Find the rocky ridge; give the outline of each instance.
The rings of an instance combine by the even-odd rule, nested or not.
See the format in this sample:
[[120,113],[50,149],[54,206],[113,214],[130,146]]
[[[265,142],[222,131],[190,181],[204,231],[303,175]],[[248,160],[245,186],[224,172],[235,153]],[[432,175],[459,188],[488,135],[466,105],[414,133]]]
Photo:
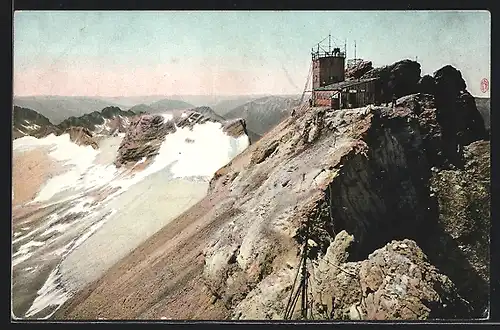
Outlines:
[[[314,182],[325,195],[314,200],[311,212],[313,216],[322,211],[331,215],[319,215],[315,223],[309,215],[301,226],[295,227],[297,243],[303,244],[306,229],[312,232],[315,257],[326,252],[339,231],[346,230],[355,237],[350,254],[352,260],[363,260],[373,250],[394,238],[410,238],[425,248],[430,258],[449,278],[440,280],[447,287],[437,299],[441,304],[436,305],[421,297],[414,307],[421,313],[405,314],[400,310],[395,314],[387,309],[381,314],[376,310],[386,304],[379,300],[378,307],[367,307],[355,318],[382,319],[402,318],[481,317],[488,300],[488,270],[489,186],[489,147],[481,117],[472,102],[462,102],[463,98],[470,100],[459,71],[445,67],[434,74],[434,94],[413,94],[399,99],[395,109],[369,107],[372,120],[367,124],[359,110],[349,113],[359,118],[350,121],[351,129],[345,119],[335,120],[333,114],[318,109],[311,111],[305,125],[283,130],[289,132],[301,132],[302,141],[313,142],[327,127],[335,132],[328,137],[331,147],[339,143],[333,135],[349,137],[342,129],[360,134],[350,152],[336,152],[342,164],[331,163],[316,172]],[[234,318],[279,318],[284,316],[268,312],[273,308],[281,309],[287,286],[281,283],[291,279],[285,276],[286,269],[275,270],[276,262],[284,248],[268,247],[255,241],[277,241],[269,237],[284,234],[280,225],[291,222],[293,215],[288,209],[267,211],[291,220],[275,219],[259,212],[260,221],[253,221],[250,229],[243,220],[233,219],[212,246],[206,249],[205,279],[212,290],[232,307]],[[276,162],[291,163],[284,150],[290,150],[286,142],[289,138],[280,136],[254,152],[251,163],[258,166],[271,158]],[[239,177],[245,177],[247,183],[253,180],[239,170],[233,174],[230,168],[219,172],[225,174],[214,178],[210,187],[217,189],[217,180],[228,182],[223,176],[230,177],[231,191],[238,189],[234,186]],[[461,190],[466,182],[474,182],[471,192],[460,199],[450,194],[449,185]],[[234,293],[242,290],[234,288],[235,277],[248,288],[247,298],[240,292],[235,300]],[[283,178],[276,180],[273,187],[287,187],[300,180]],[[461,221],[453,221],[451,204],[460,204]],[[444,78],[456,91],[441,92],[440,85]],[[253,206],[259,210],[279,207],[269,201],[265,206]],[[443,311],[451,305],[442,301],[450,299],[456,302],[451,312]],[[254,208],[233,204],[245,214]],[[436,241],[441,242],[439,252],[430,246]],[[341,310],[351,310],[353,306],[340,304]],[[264,302],[268,303],[258,312],[255,306]],[[348,112],[337,111],[337,116],[344,118]],[[267,275],[273,279],[259,281],[259,277]],[[272,281],[278,289],[271,289],[268,284]],[[269,174],[256,181],[271,179]],[[451,116],[455,117],[454,125],[449,124]],[[277,299],[270,304],[268,295]],[[450,178],[447,174],[449,170],[456,174]],[[446,261],[445,256],[453,258],[453,262]],[[222,261],[229,257],[227,267]],[[452,267],[459,267],[462,271],[456,272]],[[473,170],[470,164],[481,167]],[[343,313],[335,318],[346,318]],[[397,266],[387,262],[386,267]],[[257,260],[251,265],[247,264],[251,260]],[[288,236],[294,229],[288,228]],[[255,243],[249,243],[250,235]],[[328,154],[315,150],[319,154]]]
[[[56,318],[160,318],[163,314],[175,318],[207,318],[211,315],[235,319],[296,319],[305,318],[342,320],[393,319],[483,318],[488,308],[489,290],[489,182],[489,142],[458,70],[439,70],[427,81],[432,93],[418,93],[420,70],[411,60],[368,72],[380,75],[387,92],[401,94],[395,108],[379,106],[333,111],[327,108],[298,107],[294,117],[287,117],[260,140],[215,173],[206,198],[113,267],[107,274],[84,290],[78,298],[65,304]],[[307,285],[305,307],[293,302],[300,284]],[[165,129],[160,119],[150,118],[148,125],[156,125],[161,135]],[[192,234],[174,227],[184,223],[197,228]]]
[[[487,265],[487,233],[489,214],[482,213],[477,219],[479,228],[469,233],[478,242],[458,245],[452,235],[454,225],[439,218],[446,217],[445,204],[436,203],[430,191],[431,170],[428,156],[433,157],[433,150],[424,151],[425,136],[421,136],[418,117],[406,109],[393,110],[378,108],[366,113],[359,111],[345,111],[344,116],[358,117],[345,127],[326,113],[316,112],[309,120],[318,123],[303,133],[304,140],[331,146],[340,145],[335,158],[324,152],[323,164],[308,164],[313,172],[289,159],[290,173],[261,172],[287,158],[284,154],[290,150],[282,135],[279,143],[272,142],[263,148],[270,151],[258,156],[258,164],[252,174],[239,169],[229,170],[211,183],[213,189],[220,189],[218,182],[229,184],[234,197],[232,208],[240,210],[241,215],[230,218],[204,253],[206,260],[204,276],[208,286],[233,312],[231,317],[249,319],[283,318],[286,302],[291,290],[293,271],[299,271],[299,258],[289,255],[286,242],[293,238],[298,244],[296,256],[301,254],[300,244],[310,243],[311,264],[307,270],[313,275],[328,256],[328,249],[341,232],[345,230],[353,235],[349,253],[349,262],[353,262],[351,272],[359,274],[359,281],[347,286],[345,272],[337,271],[337,281],[326,281],[328,288],[312,287],[312,297],[325,297],[325,301],[337,300],[333,319],[407,319],[481,317],[486,304],[488,292],[484,269]],[[372,261],[370,255],[376,248],[391,249],[383,243],[402,238],[410,241],[394,242],[415,246],[407,254],[421,257],[411,262],[392,254]],[[412,279],[413,289],[390,295],[391,306],[382,300],[396,284],[407,286],[408,267],[394,274],[393,268],[403,267],[400,263],[426,274],[431,269],[435,277],[430,278],[419,275]],[[340,141],[330,135],[321,142],[321,127],[336,127],[345,138],[349,131],[359,132],[358,138],[351,135],[351,142]],[[388,282],[373,279],[370,272],[361,273],[361,265],[373,263],[379,264],[382,274],[392,274]],[[240,197],[248,195],[241,188],[253,184],[260,199]],[[360,293],[352,287],[362,288],[372,281],[378,283],[369,299],[370,292]],[[316,317],[324,313],[323,300],[311,308]],[[317,149],[301,154],[301,160],[313,158],[312,153],[322,151]],[[483,188],[480,200],[484,202],[490,199],[487,190]],[[443,199],[454,199],[448,191],[440,190]],[[286,199],[303,201],[295,206],[286,203]],[[339,263],[332,263],[330,270],[345,267]],[[464,218],[464,227],[471,228],[471,219]],[[486,251],[478,258],[468,251],[478,251]],[[299,189],[304,180],[307,194]],[[436,241],[444,242],[436,252]],[[292,318],[300,318],[300,312],[296,311]],[[359,306],[359,312],[353,312],[353,305]],[[487,210],[488,205],[482,204],[480,210]],[[438,267],[428,265],[427,258]],[[271,194],[278,196],[277,201],[271,199]],[[466,267],[472,261],[477,267]],[[342,291],[331,294],[335,287]],[[255,181],[260,182],[260,188],[255,187]],[[252,213],[252,221],[245,220]],[[416,242],[424,249],[421,253]],[[451,263],[446,257],[454,256]],[[294,198],[293,193],[303,194]]]

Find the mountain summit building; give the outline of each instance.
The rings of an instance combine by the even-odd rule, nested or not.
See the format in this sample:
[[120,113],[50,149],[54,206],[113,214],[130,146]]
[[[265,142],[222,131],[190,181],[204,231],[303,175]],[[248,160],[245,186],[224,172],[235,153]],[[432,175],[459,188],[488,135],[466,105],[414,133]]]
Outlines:
[[381,97],[381,87],[377,78],[363,79],[345,79],[345,69],[346,50],[342,51],[337,47],[331,50],[329,41],[328,51],[324,50],[319,43],[316,50],[312,49],[312,106],[328,106],[334,109],[354,108],[361,107],[370,104],[379,104]]

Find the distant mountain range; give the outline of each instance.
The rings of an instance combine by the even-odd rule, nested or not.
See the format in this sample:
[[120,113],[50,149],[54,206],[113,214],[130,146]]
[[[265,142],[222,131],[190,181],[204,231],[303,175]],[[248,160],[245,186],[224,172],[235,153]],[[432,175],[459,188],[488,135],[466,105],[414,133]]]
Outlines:
[[152,112],[161,112],[167,110],[181,110],[185,109],[194,108],[195,106],[186,102],[177,100],[166,99],[162,99],[162,100],[157,101],[150,104],[149,107],[153,108]]
[[129,108],[129,111],[131,111],[137,114],[145,112],[146,113],[151,113],[155,110],[150,106],[142,103],[143,104],[134,105],[133,107]]
[[183,109],[194,108],[194,105],[179,100],[163,99],[158,100],[148,105],[142,104],[132,106],[116,103],[111,100],[101,99],[103,98],[79,97],[50,96],[31,96],[27,97],[15,97],[13,101],[14,105],[25,108],[29,108],[50,119],[53,124],[58,124],[69,117],[78,117],[95,111],[99,111],[107,107],[118,107],[122,109],[127,109],[132,108],[134,112],[138,113],[142,111],[151,113],[174,109]]
[[[178,95],[167,98],[160,96],[114,97],[77,97],[55,96],[39,96],[15,97],[13,101],[15,106],[34,111],[51,122],[53,126],[61,125],[61,130],[73,126],[81,126],[94,131],[96,126],[102,125],[107,118],[100,115],[102,109],[112,108],[116,111],[124,111],[118,115],[125,118],[139,113],[157,113],[166,111],[194,109],[212,118],[219,120],[241,118],[245,119],[252,141],[258,140],[262,135],[280,122],[298,102],[298,96],[266,96],[260,97],[256,95],[244,96],[182,96]],[[198,106],[185,100],[191,100],[195,102],[214,102],[211,106],[204,104]],[[25,128],[19,124],[17,134],[23,135]],[[111,126],[124,126],[118,123]],[[174,97],[182,98],[183,100],[172,98]]]
[[490,105],[490,98],[482,97],[475,97],[476,106],[478,110],[481,114],[484,120],[485,126],[489,131],[490,129],[490,112],[491,114]]
[[254,100],[237,107],[225,114],[224,117],[228,119],[241,118],[245,120],[248,129],[261,136],[265,134],[283,120],[283,118],[290,115],[291,109],[299,104],[299,100],[297,99],[273,96],[269,96]]
[[30,96],[28,97],[15,97],[13,101],[14,105],[25,108],[31,109],[48,118],[54,124],[58,124],[67,118],[73,116],[77,117],[87,113],[100,110],[109,106],[120,106],[120,105],[94,98],[86,97],[75,97],[53,96]]
[[102,134],[104,133],[111,134],[116,131],[123,132],[130,122],[129,118],[138,115],[131,110],[125,111],[122,110],[118,107],[106,107],[100,111],[96,111],[79,117],[69,117],[57,125],[63,130],[73,127],[84,127],[96,133]]
[[110,135],[119,132],[125,132],[126,127],[130,124],[130,118],[137,115],[131,111],[123,111],[117,107],[107,107],[99,111],[95,111],[89,114],[85,114],[79,117],[72,116],[55,125],[46,117],[31,109],[17,106],[14,106],[13,116],[12,137],[14,139],[29,135],[39,138],[52,134],[59,135],[73,128],[78,127],[92,131],[93,133]]
[[217,113],[222,116],[224,116],[232,110],[240,106],[252,101],[260,98],[261,97],[249,96],[240,96],[242,97],[237,97],[229,99],[222,100],[211,106],[212,109]]
[[13,116],[12,137],[14,139],[29,135],[39,138],[46,136],[52,133],[56,134],[60,134],[60,128],[52,124],[48,118],[31,109],[22,107],[14,106]]

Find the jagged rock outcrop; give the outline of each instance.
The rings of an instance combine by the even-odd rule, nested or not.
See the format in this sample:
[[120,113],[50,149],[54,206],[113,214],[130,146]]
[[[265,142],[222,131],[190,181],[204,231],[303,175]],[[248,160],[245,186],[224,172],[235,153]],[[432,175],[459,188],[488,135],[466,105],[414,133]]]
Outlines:
[[[334,320],[420,320],[436,318],[460,318],[469,313],[469,305],[458,293],[456,288],[450,279],[429,263],[423,251],[411,240],[393,241],[370,254],[366,260],[355,262],[347,262],[349,247],[353,240],[353,236],[342,230],[336,237],[323,256],[309,266],[311,292],[309,296],[310,304],[308,318]],[[232,315],[233,319],[282,319],[282,310],[290,296],[291,286],[286,286],[276,278],[275,285],[281,289],[267,288],[260,284],[259,288],[266,297],[270,295],[281,298],[271,302],[256,295],[249,294],[248,298],[237,306]],[[294,319],[301,319],[301,310],[297,306],[291,313]]]
[[[420,81],[420,90],[432,93],[433,96],[432,101],[428,96],[426,101],[423,102],[422,96],[417,96],[414,103],[422,103],[423,109],[435,107],[437,110],[435,114],[436,119],[439,124],[442,154],[443,159],[448,163],[459,167],[463,167],[463,147],[474,141],[487,138],[487,134],[485,124],[482,116],[476,106],[475,101],[471,94],[466,90],[466,85],[459,71],[451,66],[447,65],[435,72],[433,76],[424,76]],[[406,100],[412,100],[415,96],[406,96],[403,102],[398,100],[397,104],[405,105]],[[412,106],[412,109],[420,111],[417,106]]]
[[378,78],[381,85],[382,97],[382,101],[383,103],[391,101],[394,94],[398,98],[406,95],[413,94],[418,92],[418,83],[420,79],[421,70],[418,62],[406,59],[384,67],[374,68],[363,75],[361,78]]
[[[410,320],[439,318],[450,319],[460,318],[469,313],[469,305],[458,293],[457,289],[450,279],[429,263],[427,257],[414,241],[406,239],[401,241],[393,241],[382,248],[371,253],[366,260],[355,262],[347,262],[332,255],[329,248],[323,259],[319,260],[312,279],[318,286],[319,297],[332,297],[334,302],[332,309],[331,301],[319,299],[314,300],[313,311],[326,318],[354,320]],[[337,236],[346,236],[346,232],[342,232]],[[332,246],[336,246],[337,237]]]
[[14,139],[29,135],[39,138],[52,134],[59,135],[61,132],[60,128],[52,124],[49,119],[35,111],[30,109],[14,106],[13,113],[12,138]]
[[370,61],[362,61],[358,63],[347,69],[346,68],[345,77],[346,80],[353,79],[358,79],[362,77],[363,75],[373,69],[372,62]]
[[[483,118],[477,109],[473,96],[466,90],[466,85],[461,75],[460,71],[448,65],[438,70],[434,73],[435,87],[435,96],[436,104],[439,110],[440,122],[443,128],[443,137],[451,148],[455,148],[459,145],[464,146],[478,139],[483,139],[487,137]],[[458,135],[454,134],[458,131]]]
[[478,139],[489,138],[483,117],[477,108],[474,98],[466,89],[466,84],[459,70],[450,65],[446,65],[435,72],[432,76],[428,75],[420,76],[421,71],[419,62],[408,60],[403,60],[388,66],[373,69],[365,73],[361,78],[379,78],[382,94],[382,102],[390,102],[394,94],[398,98],[413,94],[426,94],[434,96],[435,105],[438,110],[437,119],[441,125],[445,148],[444,152],[448,161],[458,167],[461,161],[458,157],[456,150],[459,146],[464,146]]
[[171,121],[166,121],[164,117],[159,115],[143,115],[135,120],[129,125],[128,130],[119,147],[115,165],[119,167],[131,163],[135,163],[145,157],[151,157],[156,155],[166,135],[176,131],[175,124]]
[[78,145],[81,145],[86,146],[86,145],[90,146],[95,149],[98,149],[98,144],[94,137],[92,133],[89,129],[82,127],[70,127],[63,132],[63,134],[69,134],[70,138],[70,140]]

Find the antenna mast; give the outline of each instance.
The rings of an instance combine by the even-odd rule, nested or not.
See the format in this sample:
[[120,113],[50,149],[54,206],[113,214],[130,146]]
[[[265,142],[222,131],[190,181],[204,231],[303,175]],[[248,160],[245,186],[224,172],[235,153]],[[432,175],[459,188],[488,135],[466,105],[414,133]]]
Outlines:
[[331,53],[331,32],[329,35],[329,53]]
[[355,63],[357,59],[356,54],[356,39],[354,42],[354,57]]

